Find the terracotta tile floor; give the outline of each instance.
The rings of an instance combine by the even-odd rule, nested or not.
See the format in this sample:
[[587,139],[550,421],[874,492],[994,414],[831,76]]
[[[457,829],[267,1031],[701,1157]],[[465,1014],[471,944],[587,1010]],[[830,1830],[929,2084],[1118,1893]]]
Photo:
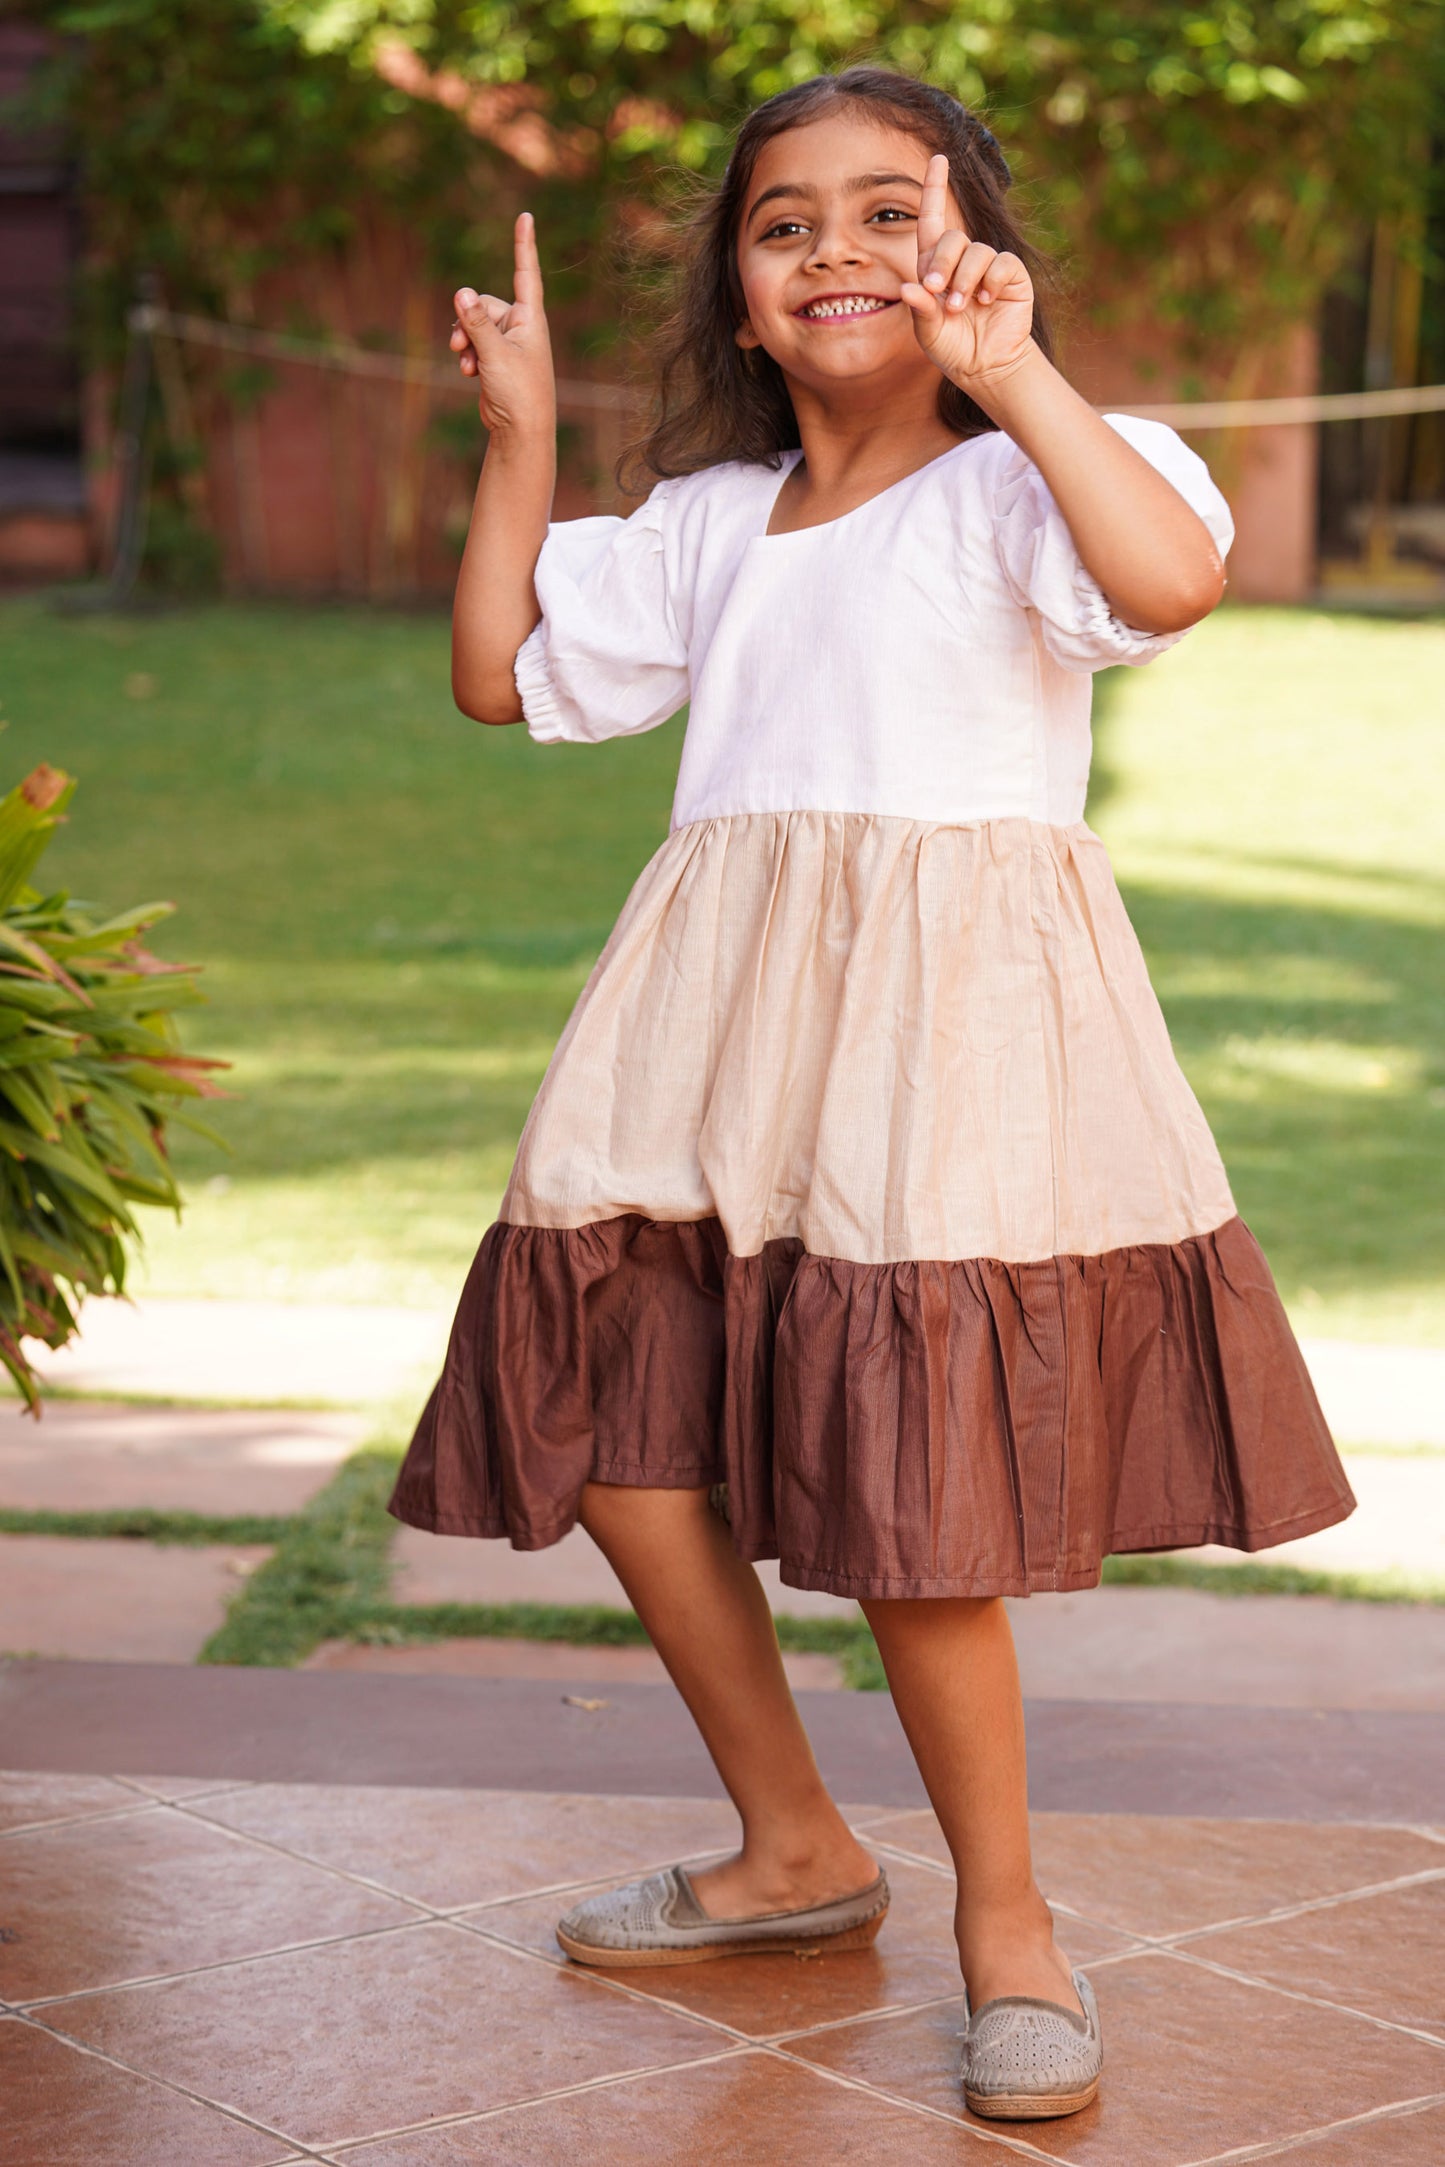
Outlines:
[[1037,1817],[1037,1855],[1069,1949],[1094,1976],[1109,2043],[1105,2089],[1097,2106],[1067,2121],[1003,2129],[968,2117],[955,2084],[960,2006],[950,1940],[951,1881],[930,1814],[860,1807],[852,1817],[888,1865],[895,1902],[873,1950],[813,1960],[759,1958],[627,1976],[584,1973],[562,1962],[550,1930],[563,1894],[728,1844],[732,1820],[716,1801],[28,1774],[0,1778],[0,2164],[9,2167],[273,2167],[303,2160],[409,2167],[578,2161],[580,2167],[921,2167],[1009,2156],[1115,2167],[1171,2167],[1292,2156],[1304,2167],[1425,2167],[1445,2157],[1445,1831],[1388,1827],[1052,1814]]

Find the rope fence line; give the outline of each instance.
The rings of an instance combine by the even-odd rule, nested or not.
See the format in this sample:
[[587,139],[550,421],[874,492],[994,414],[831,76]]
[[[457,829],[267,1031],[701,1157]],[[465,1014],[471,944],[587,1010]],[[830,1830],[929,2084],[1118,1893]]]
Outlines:
[[[379,351],[344,342],[329,342],[176,312],[147,304],[131,309],[126,322],[132,333],[346,373],[474,396],[473,385],[452,367],[415,356]],[[1109,410],[1196,431],[1378,419],[1445,411],[1445,384],[1349,393],[1153,404],[1110,402]],[[559,406],[620,413],[645,403],[645,395],[623,385],[559,379],[556,388]]]
[[[259,358],[316,366],[356,376],[420,385],[475,397],[474,385],[459,374],[456,365],[439,364],[416,356],[379,351],[344,342],[328,342],[140,305],[130,311],[126,322],[133,333],[246,354]],[[639,403],[639,395],[628,387],[577,380],[557,381],[558,404],[612,411],[626,410]]]

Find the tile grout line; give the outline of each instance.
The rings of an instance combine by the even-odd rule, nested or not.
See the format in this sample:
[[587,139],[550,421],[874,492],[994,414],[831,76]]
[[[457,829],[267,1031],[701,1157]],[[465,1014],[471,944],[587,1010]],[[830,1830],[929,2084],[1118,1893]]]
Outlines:
[[[443,1912],[416,1899],[256,1836],[215,1823],[203,1814],[191,1814],[175,1802],[155,1801],[156,1810],[179,1813],[242,1843],[313,1868],[371,1893],[385,1895],[412,1910],[413,1917],[347,1933],[276,1945],[176,1971],[144,1975],[6,2005],[17,2015],[83,2001],[110,1992],[135,1991],[323,1948],[333,1948],[414,1930],[428,1924],[459,1927],[505,1953],[545,1964],[554,1971],[568,1969],[556,1959],[474,1923],[474,1914],[528,1901],[557,1890],[533,1890]],[[1179,1945],[1186,1941],[1200,1940],[1224,1927],[1192,1929],[1168,1939],[1137,1936],[1133,1944],[1089,1960],[1095,1970],[1144,1954],[1173,1955],[1228,1977],[1368,2021],[1376,2027],[1414,2037],[1429,2045],[1445,2046],[1439,2038],[1351,2006],[1284,1988],[1265,1978],[1213,1962]],[[696,2022],[743,2043],[754,2043],[754,2037],[669,1999],[634,1988],[610,1977],[592,1982],[623,1993],[649,2007],[661,2006],[687,2021]],[[795,2035],[773,2034],[764,2037],[806,2036],[809,2030],[831,2028],[833,2024],[867,2022],[954,1999],[951,1994],[918,2004],[888,2005],[881,2009],[864,2010],[817,2028],[803,2027]],[[1359,1892],[1363,1894],[1445,1878],[1445,1874],[1432,1870]],[[1330,1907],[1341,1899],[1315,1900],[1279,1914],[1286,1917]],[[88,1816],[84,1819],[132,1818],[127,1810],[119,1815]],[[1081,1923],[1106,1924],[1074,1912]],[[580,1976],[590,1976],[587,1966],[577,1968]],[[590,1886],[585,1881],[571,1887]],[[1261,1921],[1276,1915],[1263,1914]]]
[[[561,1893],[554,1890],[533,1890],[448,1912],[278,1844],[189,1812],[177,1802],[155,1801],[156,1810],[174,1813],[264,1852],[306,1866],[370,1893],[388,1897],[406,1906],[415,1916],[347,1933],[270,1946],[174,1971],[140,1975],[13,2004],[17,2012],[57,2007],[112,1992],[137,1991],[228,1970],[249,1964],[414,1930],[426,1925],[458,1926],[511,1956],[524,1956],[558,1969],[556,1960],[470,1923],[464,1912],[533,1900],[540,1894]],[[682,2016],[741,2040],[748,2037],[713,2019],[698,2017],[680,2004],[663,2003]],[[595,1983],[612,1985],[652,2007],[661,1999],[609,1980]],[[592,1882],[571,1883],[573,1888],[592,1886]],[[697,1857],[712,1856],[711,1852],[694,1853]]]
[[[1388,1881],[1369,1881],[1323,1896],[1302,1896],[1299,1903],[1280,1905],[1271,1911],[1239,1911],[1238,1915],[1207,1922],[1204,1926],[1181,1926],[1172,1933],[1147,1933],[1138,1926],[1128,1926],[1075,1909],[1048,1896],[1044,1899],[1058,1918],[1074,1918],[1084,1925],[1123,1935],[1142,1948],[1172,1948],[1215,1933],[1234,1933],[1250,1926],[1267,1926],[1291,1918],[1303,1918],[1313,1911],[1328,1911],[1346,1903],[1361,1903],[1370,1896],[1384,1896],[1432,1881],[1445,1881],[1445,1866],[1423,1866],[1411,1874],[1397,1874]],[[951,1867],[897,1844],[876,1843],[874,1847],[913,1866],[921,1866],[950,1881],[956,1878]],[[1104,1963],[1106,1957],[1090,1957],[1090,1963]]]
[[[1435,1867],[1369,1884],[1358,1885],[1316,1898],[1308,1898],[1264,1912],[1240,1914],[1159,1935],[1102,1918],[1046,1897],[1055,1914],[1122,1935],[1145,1947],[1170,1948],[1186,1940],[1280,1921],[1445,1878],[1445,1867]],[[950,1881],[955,1878],[952,1868],[901,1847],[879,1841],[875,1847],[911,1864],[921,1866]]]
[[1302,2153],[1312,2148],[1316,2142],[1337,2132],[1368,2127],[1380,2122],[1409,2120],[1416,2115],[1445,2104],[1445,2091],[1406,2101],[1398,2101],[1323,2125],[1319,2125],[1295,2137],[1266,2141],[1258,2145],[1244,2146],[1189,2163],[1184,2167],[1226,2167],[1229,2162],[1244,2163],[1278,2157],[1297,2151]]
[[[465,1914],[556,1896],[562,1896],[595,1887],[605,1888],[618,1885],[614,1878],[593,1875],[586,1879],[540,1885],[521,1891],[479,1900],[475,1903],[437,1909],[437,1917],[458,1918]],[[639,1878],[677,1864],[689,1866],[718,1857],[717,1847],[681,1854],[673,1852],[666,1859],[659,1857],[638,1866],[631,1877]]]
[[[335,1877],[364,1890],[408,1904],[429,1917],[442,1921],[466,1912],[537,1899],[609,1884],[608,1875],[592,1875],[568,1881],[538,1885],[458,1906],[434,1905],[417,1896],[409,1895],[392,1884],[327,1861],[275,1839],[235,1828],[202,1812],[192,1811],[188,1802],[163,1802],[169,1810],[180,1812],[204,1827],[213,1828],[294,1862]],[[637,1876],[657,1871],[676,1863],[689,1864],[717,1856],[718,1846],[643,1862],[634,1869]]]
[[468,2112],[350,2138],[325,2140],[327,2152],[342,2155],[379,2141],[446,2128],[473,2126],[566,2098],[575,2097],[744,2058],[750,2053],[762,2054],[823,2081],[875,2099],[905,2113],[943,2122],[946,2127],[1052,2167],[1069,2167],[1069,2162],[1001,2134],[981,2129],[957,2117],[886,2092],[872,2084],[808,2062],[804,2058],[777,2051],[768,2042],[740,2037],[733,2045],[714,2054],[613,2073],[485,2110]]
[[452,1918],[436,1922],[468,1934],[507,1955],[544,1966],[555,1975],[573,1977],[651,2009],[663,2008],[675,2017],[699,2025],[745,2047],[756,2043],[753,2037],[720,2018],[708,2016],[659,1994],[651,1993],[600,1967],[572,1964],[566,1957],[555,1958],[522,1944],[513,1943],[463,1919]]
[[1159,1938],[1159,1946],[1169,1946],[1219,1933],[1283,1922],[1347,1904],[1438,1881],[1445,1881],[1445,1867],[1428,1869],[1372,1884],[1362,1885],[1336,1894],[1307,1899],[1262,1913],[1249,1914],[1199,1927],[1184,1929]]
[[62,1828],[89,1826],[142,1817],[165,1803],[155,1799],[143,1799],[137,1794],[132,1801],[82,1814],[63,1815],[47,1819],[17,1824],[0,1831],[0,1845],[17,1838]]
[[650,2077],[707,2067],[738,2058],[751,2049],[748,2042],[676,2063],[661,2063],[602,2075],[488,2108],[463,2110],[456,2113],[357,2136],[325,2140],[328,2152],[344,2155],[362,2146],[401,2137],[478,2124],[558,2100],[604,2090],[616,2085],[641,2082]]
[[[236,1828],[197,1809],[207,1798],[259,1787],[240,1779],[189,1800],[165,1800],[136,1789],[147,1805],[69,1818],[77,1822],[107,1821],[150,1810],[174,1812],[227,1836],[405,1905],[426,1917],[440,1920],[590,1887],[606,1881],[606,1876],[542,1885],[465,1905],[444,1908],[407,1894],[391,1884],[330,1863],[274,1839]],[[1311,1899],[1262,1913],[1245,1913],[1160,1935],[1117,1924],[1061,1904],[1050,1906],[1063,1916],[1123,1936],[1138,1947],[1167,1949],[1217,1933],[1271,1923],[1445,1878],[1445,1865]],[[953,1869],[907,1847],[880,1841],[876,1847],[905,1863],[922,1868],[943,1879],[954,1880]],[[716,1856],[716,1845],[683,1855],[683,1864]],[[1115,1959],[1125,1951],[1091,1959],[1096,1964]],[[643,1874],[658,1868],[644,1863],[636,1870]],[[60,1823],[26,1824],[27,1828],[67,1825]],[[130,1787],[131,1778],[111,1778]],[[679,1863],[676,1856],[662,1863]]]
[[524,1956],[566,1976],[588,1977],[598,1984],[620,1992],[650,2008],[664,2008],[672,2014],[716,2030],[745,2047],[764,2047],[855,2025],[897,2019],[963,1999],[962,1980],[956,1991],[911,2002],[882,2004],[828,2020],[816,2026],[796,2026],[779,2033],[749,2034],[717,2017],[707,2015],[686,2004],[646,1990],[601,1967],[576,1966],[540,1951],[512,1942],[458,1917],[440,1923],[454,1924],[510,1954]]
[[437,1916],[435,1909],[420,1899],[403,1895],[388,1886],[329,1863],[312,1858],[270,1838],[239,1828],[194,1809],[185,1802],[164,1802],[164,1809],[226,1838],[340,1880],[369,1893],[382,1895],[429,1916]]
[[320,2158],[316,2150],[271,2125],[262,2122],[238,2108],[228,2106],[173,2079],[138,2067],[115,2055],[86,2042],[76,2040],[23,2011],[14,2011],[17,2020],[70,2050],[136,2079],[219,2114],[225,2119],[276,2141],[287,2147],[292,2155],[311,2160]]
[[29,2000],[11,2005],[17,2013],[29,2015],[38,2010],[57,2008],[111,1993],[139,1991],[229,1971],[249,1963],[267,1962],[287,1956],[363,1942],[414,1931],[427,1925],[447,1923],[424,1917],[393,1922],[371,1928],[268,1947],[170,1972],[137,1975],[59,1994],[37,1996]]
[[1392,1825],[1401,1828],[1423,1840],[1438,1846],[1445,1846],[1445,1828],[1438,1827],[1422,1823],[1402,1823],[1400,1824],[1378,1824],[1385,1826]]
[[221,1779],[199,1791],[189,1793],[182,1799],[172,1799],[150,1789],[141,1778],[115,1774],[108,1779],[124,1785],[141,1796],[161,1805],[175,1805],[191,1803],[258,1787],[256,1778],[231,1778]]
[[761,2051],[845,2089],[877,2099],[906,2112],[929,2119],[986,2144],[994,2144],[1026,2158],[1047,2163],[1047,2167],[1072,2167],[1066,2155],[1046,2153],[1023,2140],[979,2127],[975,2122],[920,2101],[904,2098],[866,2080],[809,2061],[778,2046],[765,2045]]
[[1244,1972],[1184,1949],[1158,1951],[1161,1956],[1208,1971],[1216,1975],[1320,2009],[1349,2016],[1392,2034],[1410,2037],[1445,2054],[1445,2037],[1373,2013],[1350,2004],[1337,2001],[1271,1980],[1261,1975]]
[[930,1997],[913,2003],[891,2003],[839,2017],[830,2018],[816,2025],[793,2026],[783,2031],[759,2035],[760,2043],[785,2047],[795,2040],[810,2039],[859,2024],[890,2021],[944,2007],[953,2002],[963,2002],[963,1986],[961,1980],[958,1992]]

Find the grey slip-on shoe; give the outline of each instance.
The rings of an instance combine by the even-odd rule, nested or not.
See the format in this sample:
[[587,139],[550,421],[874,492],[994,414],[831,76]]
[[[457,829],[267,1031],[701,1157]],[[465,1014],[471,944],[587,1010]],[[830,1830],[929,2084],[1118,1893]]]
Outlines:
[[821,1905],[742,1918],[714,1919],[702,1909],[685,1868],[679,1865],[583,1900],[563,1916],[556,1928],[558,1942],[569,1957],[586,1964],[615,1968],[689,1964],[745,1953],[812,1953],[860,1948],[874,1940],[888,1907],[889,1891],[884,1872],[863,1890]]
[[967,2107],[978,2116],[1012,2120],[1040,2119],[1073,2114],[1092,2102],[1098,2090],[1103,2058],[1101,2031],[1094,1992],[1084,1973],[1075,1970],[1071,1977],[1084,2012],[1082,2017],[1058,2003],[1022,1996],[999,1996],[970,2015],[966,1995],[962,2061],[963,2086]]

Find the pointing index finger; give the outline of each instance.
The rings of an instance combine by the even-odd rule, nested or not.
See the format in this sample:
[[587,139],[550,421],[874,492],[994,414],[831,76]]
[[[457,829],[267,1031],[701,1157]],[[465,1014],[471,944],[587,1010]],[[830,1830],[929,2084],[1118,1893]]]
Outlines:
[[543,303],[543,284],[536,242],[535,224],[532,214],[524,212],[517,219],[514,231],[514,296],[517,303],[523,306],[540,310]]
[[949,163],[946,155],[939,153],[930,157],[923,186],[917,228],[917,241],[921,272],[947,228],[948,209]]

